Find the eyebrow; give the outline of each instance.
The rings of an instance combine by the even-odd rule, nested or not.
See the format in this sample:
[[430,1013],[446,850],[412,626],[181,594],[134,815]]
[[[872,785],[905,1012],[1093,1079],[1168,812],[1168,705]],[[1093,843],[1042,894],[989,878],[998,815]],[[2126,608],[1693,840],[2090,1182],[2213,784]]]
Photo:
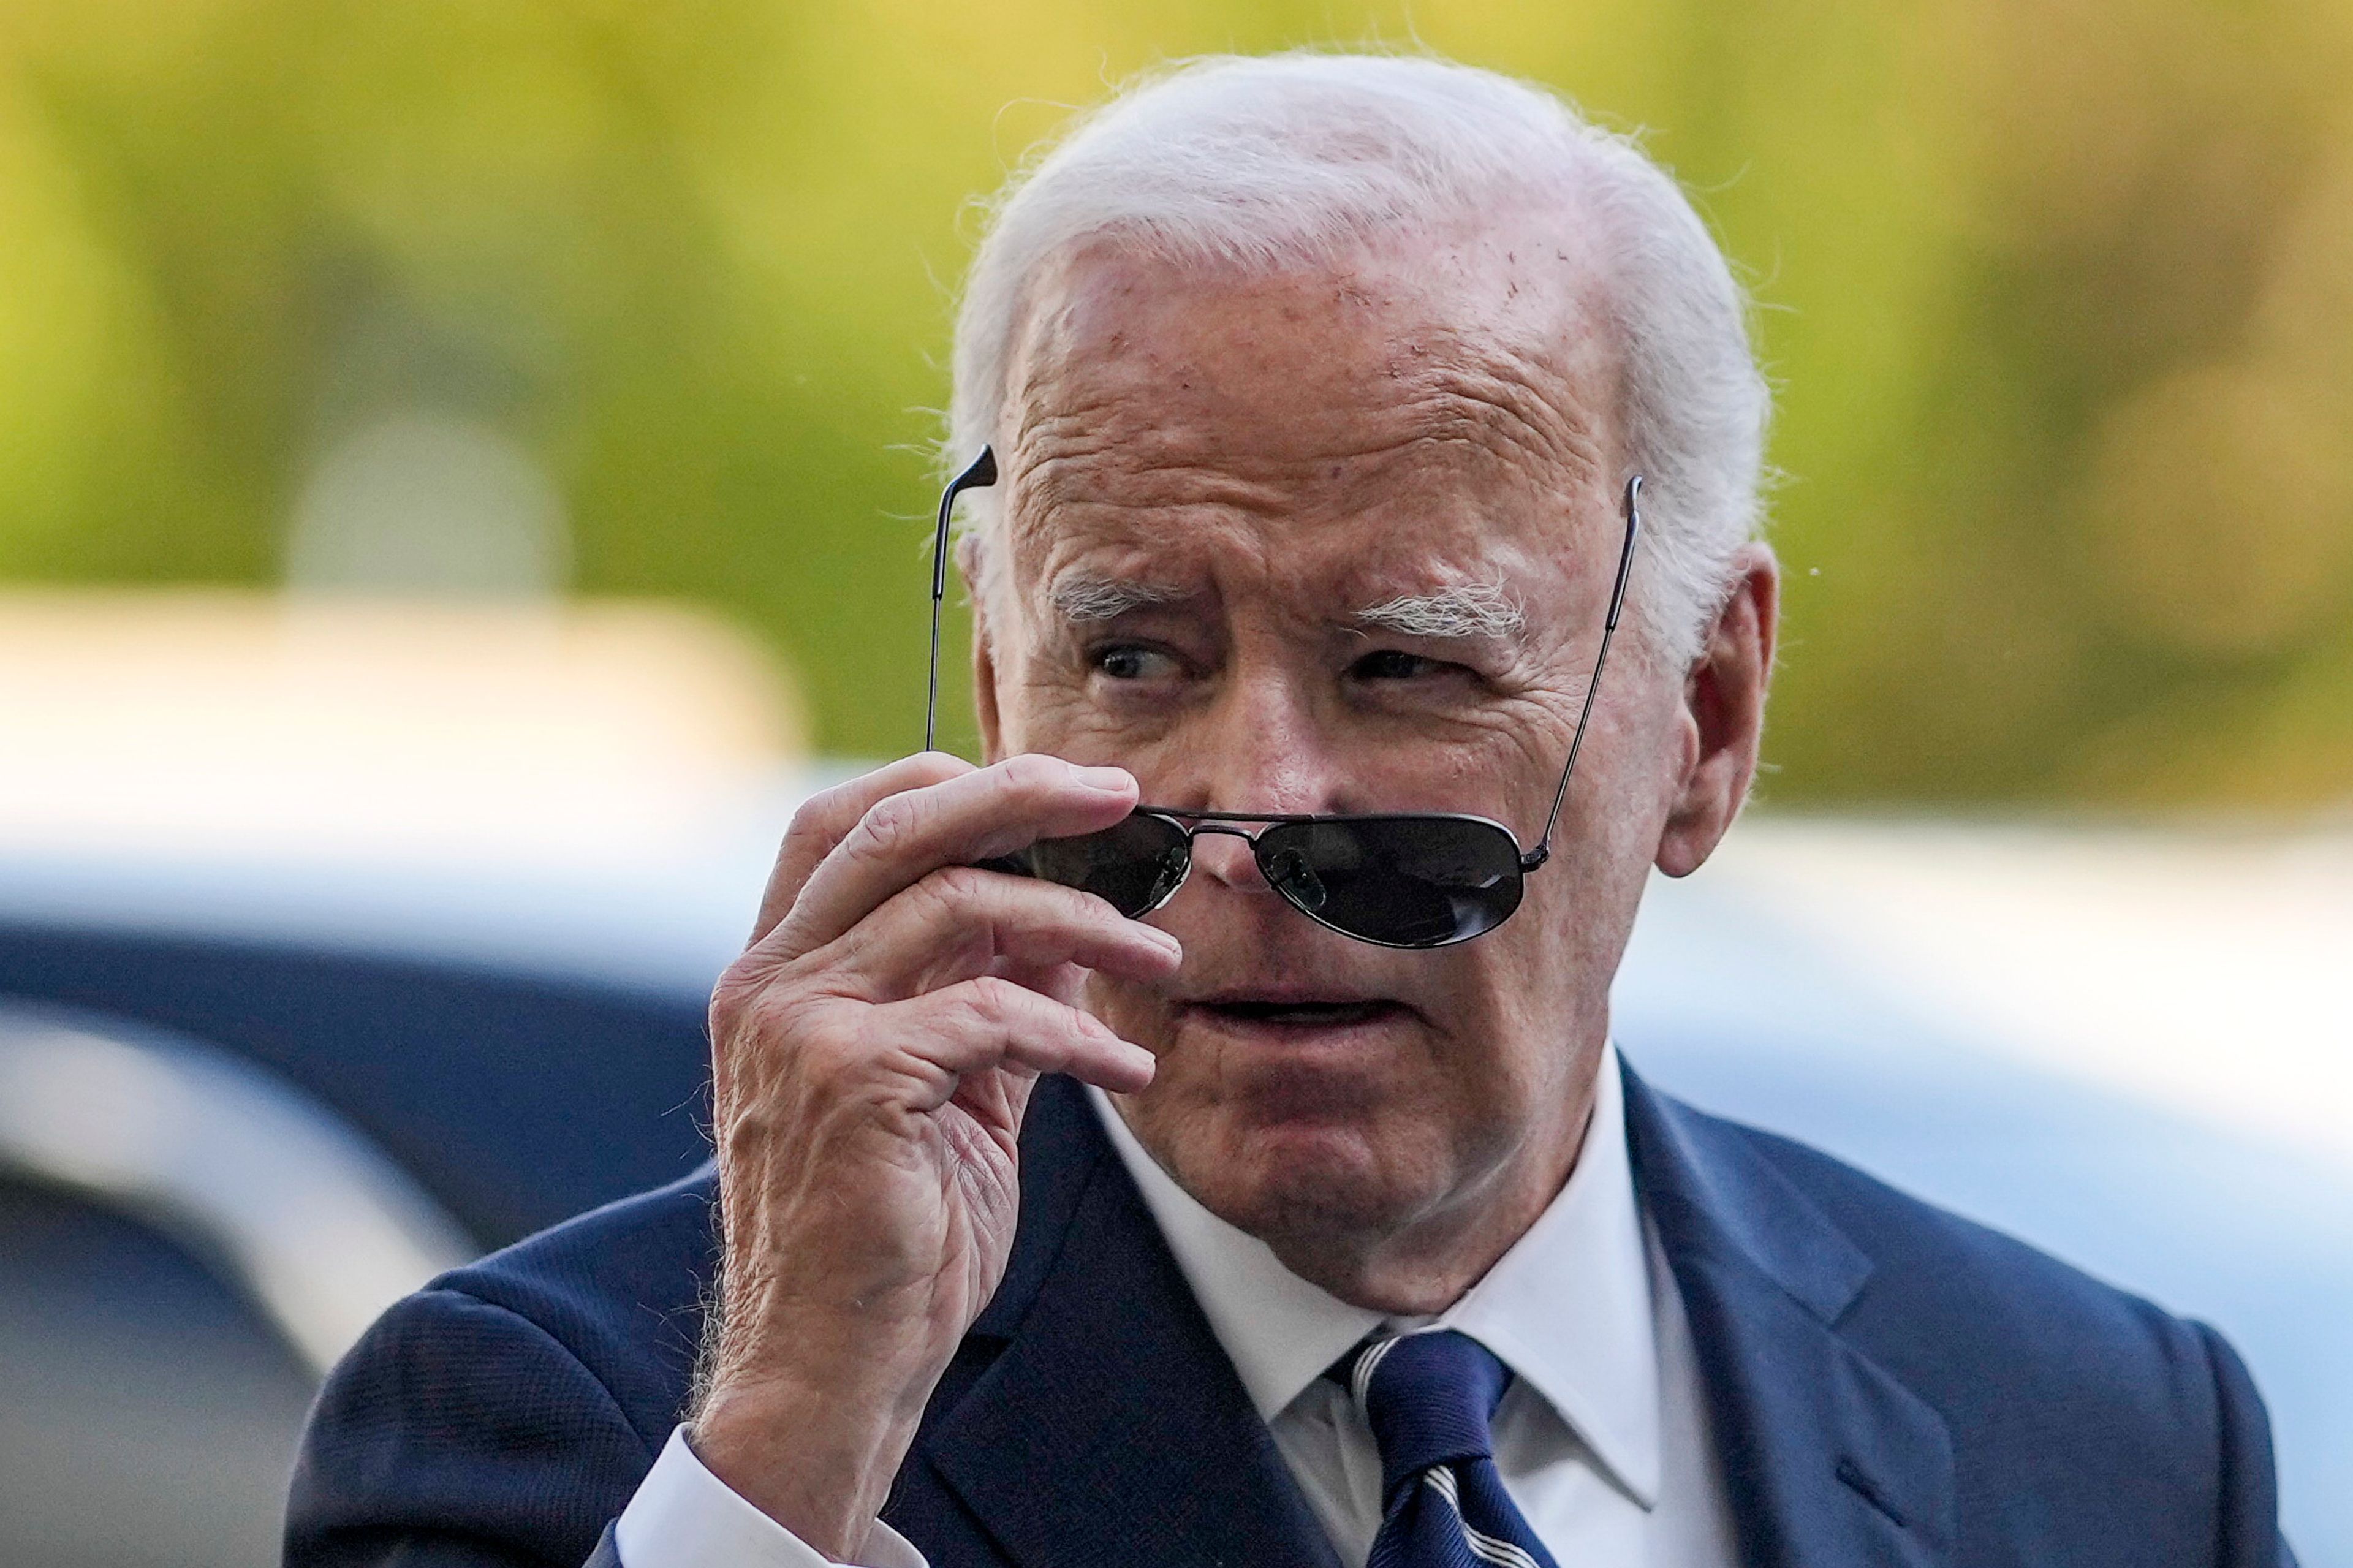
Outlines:
[[1183,596],[1183,591],[1170,585],[1108,577],[1081,571],[1063,574],[1053,583],[1049,597],[1062,619],[1079,624],[1111,620],[1139,607],[1170,602]]
[[1427,595],[1400,595],[1356,611],[1352,618],[1357,626],[1411,637],[1440,638],[1513,637],[1524,631],[1527,621],[1522,605],[1500,583],[1456,584]]
[[[1434,638],[1514,637],[1525,630],[1525,614],[1520,604],[1500,583],[1454,584],[1428,594],[1398,595],[1354,612],[1348,619],[1360,628],[1386,630],[1407,636]],[[1059,576],[1050,590],[1050,600],[1063,620],[1082,624],[1109,621],[1137,608],[1173,602],[1185,596],[1185,590],[1170,585],[1077,571]]]

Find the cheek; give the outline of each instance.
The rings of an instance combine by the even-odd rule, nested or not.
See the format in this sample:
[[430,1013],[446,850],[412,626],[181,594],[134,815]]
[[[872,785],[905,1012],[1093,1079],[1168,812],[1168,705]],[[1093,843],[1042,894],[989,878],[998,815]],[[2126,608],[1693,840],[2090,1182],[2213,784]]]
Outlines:
[[1131,983],[1112,980],[1093,972],[1088,972],[1081,992],[1081,1006],[1127,1039],[1160,1055],[1166,1049],[1172,1011],[1165,1000],[1154,993]]
[[1511,1106],[1549,1076],[1546,1063],[1570,1039],[1556,1005],[1561,995],[1562,967],[1558,945],[1525,907],[1502,928],[1462,948],[1433,1009],[1440,1015],[1450,1050],[1440,1070],[1458,1085],[1458,1095],[1492,1111]]

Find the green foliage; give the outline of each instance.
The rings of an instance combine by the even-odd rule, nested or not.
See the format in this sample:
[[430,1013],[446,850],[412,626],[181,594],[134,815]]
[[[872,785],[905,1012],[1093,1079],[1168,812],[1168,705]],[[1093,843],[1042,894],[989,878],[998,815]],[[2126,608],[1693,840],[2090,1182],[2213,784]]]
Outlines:
[[1766,353],[1782,387],[1777,539],[1791,575],[1767,794],[1781,800],[2327,805],[2353,789],[2353,120],[2343,108],[2353,24],[2344,0],[1443,0],[1366,8],[1187,0],[1146,8],[1022,0],[977,10],[902,0],[10,0],[0,16],[0,574],[26,579],[273,581],[303,478],[338,435],[403,407],[454,411],[520,442],[556,477],[573,518],[575,588],[705,600],[769,634],[804,676],[824,747],[850,754],[902,751],[919,727],[923,521],[952,286],[972,239],[967,206],[1072,106],[1155,60],[1208,50],[1376,42],[1428,47],[1553,83],[1614,123],[1646,125],[1755,279]]

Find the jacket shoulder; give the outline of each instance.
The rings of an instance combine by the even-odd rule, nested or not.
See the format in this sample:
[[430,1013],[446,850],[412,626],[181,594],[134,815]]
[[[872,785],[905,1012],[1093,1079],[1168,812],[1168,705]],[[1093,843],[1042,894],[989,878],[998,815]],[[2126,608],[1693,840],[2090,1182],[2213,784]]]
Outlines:
[[1942,1415],[1952,1440],[1964,1532],[2052,1542],[2064,1532],[2060,1521],[2092,1504],[2114,1518],[2170,1522],[2167,1539],[2236,1545],[2219,1553],[2220,1562],[2270,1565],[2280,1559],[2268,1418],[2241,1361],[2219,1334],[1998,1231],[1927,1203],[1798,1141],[1676,1107],[1694,1137],[1736,1143],[1795,1190],[1871,1261],[1871,1271],[1833,1327]]
[[2012,1370],[2103,1377],[2117,1360],[2150,1371],[2200,1342],[2192,1326],[2148,1300],[2108,1283],[2014,1237],[1908,1194],[1816,1148],[1780,1135],[1688,1110],[1723,1137],[1738,1141],[1807,1199],[1871,1260],[1873,1270],[1840,1326],[1862,1334],[1904,1323],[1967,1332],[1950,1347],[1998,1353]]
[[711,1210],[714,1182],[708,1172],[590,1213],[438,1279],[386,1311],[328,1377],[305,1433],[290,1497],[286,1561],[309,1568],[394,1561],[460,1564],[581,1563],[639,1483],[687,1401],[714,1251]]
[[720,1248],[714,1221],[716,1174],[708,1165],[684,1179],[588,1212],[435,1279],[427,1290],[454,1292],[518,1314],[543,1331],[609,1386],[617,1403],[658,1450],[683,1405],[701,1341],[706,1301],[718,1270]]

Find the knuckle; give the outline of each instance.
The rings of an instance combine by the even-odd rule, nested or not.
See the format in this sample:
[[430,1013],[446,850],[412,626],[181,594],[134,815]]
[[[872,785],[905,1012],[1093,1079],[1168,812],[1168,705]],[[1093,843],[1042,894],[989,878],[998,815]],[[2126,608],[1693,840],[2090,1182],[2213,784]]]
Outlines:
[[1028,795],[1041,795],[1055,792],[1068,784],[1070,773],[1068,764],[1050,757],[1037,753],[1025,753],[1009,759],[1004,764],[1004,778],[1008,786],[1017,793]]
[[805,799],[794,812],[788,823],[786,835],[786,843],[805,843],[814,840],[828,840],[839,835],[845,824],[856,821],[864,804],[856,782],[828,787]]
[[878,859],[893,859],[904,854],[921,833],[928,815],[920,795],[912,791],[888,796],[866,809],[849,840],[860,852]]
[[747,950],[728,964],[713,984],[710,1008],[713,1027],[742,1014],[749,1005],[774,986],[777,966],[754,950]]
[[724,971],[714,984],[708,1010],[708,1026],[713,1040],[723,1040],[733,1031],[736,1019],[741,1016],[757,992],[757,985],[742,973],[740,962]]
[[818,791],[803,799],[793,813],[788,826],[788,832],[806,832],[825,822],[838,819],[846,813],[850,784],[836,784]]
[[1025,880],[1006,890],[1005,898],[1016,901],[1025,925],[1063,942],[1084,944],[1092,949],[1107,941],[1117,941],[1128,923],[1113,906],[1096,894],[1042,880]]
[[1108,900],[1097,894],[1064,885],[1042,882],[1035,884],[1039,895],[1049,902],[1057,917],[1078,928],[1118,931],[1128,923]]
[[822,859],[839,839],[839,830],[830,823],[819,825],[804,807],[787,825],[779,845],[778,864],[780,872],[789,868],[803,870]]
[[1025,1012],[1022,988],[999,976],[983,976],[969,982],[966,1001],[974,1015],[983,1023],[998,1026],[1009,1026]]
[[977,867],[956,865],[941,868],[927,875],[920,884],[943,911],[956,916],[970,917],[992,892],[990,875]]
[[794,1037],[797,1009],[784,987],[765,977],[738,977],[732,969],[715,987],[710,1011],[710,1026],[715,1046],[722,1053],[750,1047],[771,1047]]

